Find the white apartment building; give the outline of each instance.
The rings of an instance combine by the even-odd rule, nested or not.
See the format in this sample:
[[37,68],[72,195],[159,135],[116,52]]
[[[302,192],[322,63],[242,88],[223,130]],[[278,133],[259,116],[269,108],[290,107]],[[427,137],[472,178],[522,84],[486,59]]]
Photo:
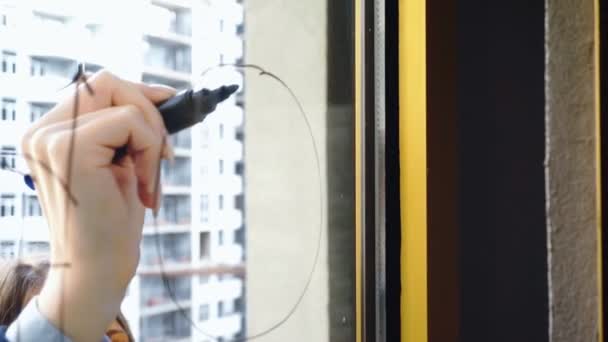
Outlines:
[[[0,131],[1,165],[25,171],[27,167],[23,158],[18,158],[20,136],[29,124],[50,109],[57,99],[58,90],[69,83],[79,62],[85,62],[87,72],[106,68],[127,79],[166,84],[179,88],[234,84],[243,85],[243,74],[230,68],[216,68],[201,76],[204,71],[221,63],[241,63],[243,59],[243,6],[239,0],[141,0],[125,2],[117,1],[0,1]],[[243,271],[245,252],[243,145],[243,97],[240,93],[228,100],[201,124],[171,137],[176,153],[174,163],[163,163],[163,200],[156,227],[149,212],[146,218],[140,265],[123,304],[123,310],[138,341],[203,341],[228,340],[246,335]],[[34,192],[26,188],[18,174],[3,171],[0,175],[0,257],[15,257],[48,251],[48,233]],[[171,300],[161,276],[161,268],[167,276],[167,281],[179,305]]]

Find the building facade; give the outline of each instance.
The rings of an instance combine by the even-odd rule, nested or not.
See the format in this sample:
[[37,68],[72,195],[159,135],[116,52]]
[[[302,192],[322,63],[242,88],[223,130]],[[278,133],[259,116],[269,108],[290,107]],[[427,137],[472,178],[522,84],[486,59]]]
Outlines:
[[[243,6],[235,0],[196,1],[174,0],[139,0],[126,3],[117,1],[70,2],[16,1],[0,2],[0,131],[1,163],[4,169],[28,170],[25,161],[20,156],[20,137],[30,123],[42,116],[56,103],[60,89],[69,83],[79,62],[85,63],[87,72],[106,68],[125,79],[170,85],[178,89],[234,83],[243,86],[243,74],[229,68],[212,68],[217,65],[239,63],[243,60]],[[243,157],[243,90],[239,94],[227,100],[205,122],[171,137],[175,150],[175,161],[162,164],[163,201],[157,220],[146,213],[140,265],[122,307],[138,341],[202,341],[220,339],[228,340],[245,335],[245,309],[243,271],[245,248]],[[13,258],[48,252],[48,233],[35,192],[24,187],[20,174],[4,171],[0,179],[0,256]]]

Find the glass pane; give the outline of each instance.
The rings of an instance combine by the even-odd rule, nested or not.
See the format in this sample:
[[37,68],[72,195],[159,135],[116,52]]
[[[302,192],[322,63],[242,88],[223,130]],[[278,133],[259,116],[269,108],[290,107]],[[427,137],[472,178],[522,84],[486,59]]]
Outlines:
[[0,258],[23,258],[29,255],[48,255],[48,234],[36,193],[25,186],[19,172],[27,172],[27,166],[20,154],[20,136],[30,124],[43,116],[53,107],[82,61],[90,73],[105,68],[127,80],[165,84],[180,89],[237,84],[241,90],[219,106],[204,122],[170,137],[175,149],[175,160],[162,163],[163,198],[158,217],[146,211],[139,269],[130,286],[122,307],[137,341],[232,341],[255,337],[261,341],[355,341],[354,167],[354,21],[352,0],[227,0],[0,1],[0,144],[4,171],[0,173]]

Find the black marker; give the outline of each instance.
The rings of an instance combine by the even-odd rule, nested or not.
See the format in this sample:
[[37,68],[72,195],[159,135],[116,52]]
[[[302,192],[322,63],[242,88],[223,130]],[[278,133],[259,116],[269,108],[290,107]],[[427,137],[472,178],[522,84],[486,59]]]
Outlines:
[[192,126],[199,122],[203,121],[205,117],[215,110],[217,105],[225,100],[239,89],[237,85],[231,85],[227,86],[222,86],[214,90],[204,89],[195,92],[191,89],[179,93],[173,97],[158,105],[157,107],[163,119],[167,131],[172,134]]
[[[225,100],[239,89],[237,85],[230,85],[228,86],[222,86],[216,89],[212,90],[204,88],[196,92],[190,89],[181,92],[169,99],[157,105],[157,107],[163,119],[166,128],[170,135],[190,127],[202,121],[211,113],[216,109],[217,105]],[[116,161],[123,157],[127,152],[126,146],[116,150],[113,160]],[[27,173],[24,177],[24,181],[29,188],[35,190],[34,180]]]
[[[238,85],[230,85],[228,86],[222,86],[216,89],[212,90],[204,88],[198,91],[190,89],[181,92],[165,101],[158,104],[157,107],[163,119],[166,128],[169,134],[173,134],[190,127],[204,120],[208,115],[214,111],[219,103],[224,101],[238,89]],[[116,150],[113,160],[114,164],[127,154],[127,147],[125,146]]]

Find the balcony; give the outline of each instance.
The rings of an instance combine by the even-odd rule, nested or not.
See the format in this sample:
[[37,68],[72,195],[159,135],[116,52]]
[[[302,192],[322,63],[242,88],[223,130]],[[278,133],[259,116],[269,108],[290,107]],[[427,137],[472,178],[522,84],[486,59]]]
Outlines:
[[191,300],[187,299],[183,300],[178,300],[179,307],[168,297],[157,297],[149,301],[149,306],[145,306],[141,308],[141,315],[142,317],[162,314],[179,310],[179,308],[185,309],[189,309],[191,305]]
[[190,234],[164,234],[160,235],[144,236],[141,249],[142,253],[140,261],[140,271],[145,271],[149,269],[155,269],[160,268],[162,262],[163,269],[172,270],[178,270],[190,268],[191,256]]
[[14,27],[10,27],[0,26],[0,40],[2,43],[2,48],[4,49],[17,50],[21,45],[22,37]]
[[[2,97],[15,98],[28,91],[29,89],[25,78],[18,74],[6,73],[0,72],[0,89],[2,89]],[[19,71],[19,66],[17,66],[17,71]]]
[[183,225],[173,224],[163,224],[165,225],[160,225],[156,227],[152,225],[144,225],[143,235],[167,234],[185,233],[189,233],[191,230],[191,226],[188,224]]
[[30,217],[24,218],[20,217],[0,217],[0,224],[0,240],[17,240],[23,238],[24,241],[37,241],[44,242],[49,240],[49,231],[45,220],[41,217]]
[[170,141],[177,153],[178,148],[179,149],[189,150],[192,148],[192,144],[191,129],[187,129],[174,134],[169,137]]
[[180,312],[174,311],[155,314],[142,317],[141,322],[141,340],[148,342],[183,341],[191,341],[190,337],[191,333],[190,319],[191,315],[189,309]]
[[[188,268],[177,270],[167,270],[163,273],[169,277],[180,277],[185,276],[189,277],[199,275],[207,276],[215,274],[229,274],[238,277],[243,277],[245,274],[245,267],[243,263],[238,264],[228,265],[216,264],[210,265],[210,264],[198,266],[194,265]],[[155,270],[145,270],[137,273],[141,276],[159,276],[160,274],[159,269]]]
[[191,191],[190,185],[163,185],[163,194],[166,195],[190,195]]
[[197,297],[196,300],[203,302],[210,302],[218,300],[218,298],[227,299],[235,299],[243,296],[243,281],[238,278],[230,278],[232,279],[205,283],[198,285],[198,290],[196,293]]
[[213,214],[212,220],[211,224],[217,226],[221,227],[225,229],[237,229],[243,225],[243,216],[241,210],[231,209],[225,209],[217,212]]
[[238,59],[243,57],[244,52],[243,41],[235,36],[233,32],[229,34],[223,34],[221,48],[220,52],[222,56],[223,60],[225,64],[234,64]]
[[152,27],[151,26],[145,34],[149,40],[150,39],[155,40],[167,45],[179,46],[180,45],[187,46],[191,46],[191,37],[169,31],[162,31]]
[[30,90],[25,95],[29,102],[37,102],[52,103],[57,101],[61,94],[63,88],[70,84],[71,80],[68,76],[49,75],[47,76],[31,76],[29,79]]
[[226,245],[217,247],[213,254],[213,261],[220,262],[224,264],[240,264],[243,260],[243,246],[236,244],[230,244]]
[[[191,205],[190,196],[167,194],[166,189],[162,189],[164,194],[161,206],[155,223],[159,226],[168,225],[187,225],[191,223]],[[145,225],[151,226],[155,224],[154,220],[153,213],[148,209],[145,214]]]
[[163,7],[176,10],[179,9],[188,9],[192,7],[192,0],[151,0],[152,4]]
[[175,157],[191,157],[192,155],[191,149],[176,147],[174,147],[174,151]]
[[146,48],[145,50],[144,61],[146,68],[144,72],[156,71],[155,76],[160,77],[168,77],[183,81],[190,81],[191,65],[191,47],[177,42],[161,38],[151,35],[146,35],[144,40]]
[[72,58],[75,56],[79,56],[82,52],[80,45],[75,43],[84,40],[85,35],[81,34],[87,31],[78,32],[71,28],[63,27],[58,27],[50,29],[41,25],[37,25],[31,28],[30,35],[31,43],[27,45],[28,48],[27,53],[32,56],[43,57],[66,58]]
[[209,142],[210,152],[209,150],[210,155],[220,156],[225,159],[232,159],[239,160],[243,159],[244,155],[243,148],[243,144],[239,141],[235,139],[227,139],[219,141],[215,140]]
[[146,310],[148,315],[177,310],[176,300],[178,304],[189,305],[192,296],[191,289],[191,282],[189,277],[177,277],[169,278],[166,284],[160,276],[142,276],[140,284],[141,287],[140,291],[141,295],[140,300],[140,305],[142,309],[142,315]]
[[189,87],[191,78],[190,73],[184,72],[174,71],[163,67],[145,66],[142,73],[142,81],[146,83],[152,83],[168,85],[177,89],[185,89]]
[[184,193],[189,193],[192,180],[191,174],[192,172],[192,163],[190,158],[176,156],[173,161],[163,161],[161,169],[162,183],[164,187],[170,186],[181,187],[186,187]]
[[[242,329],[242,314],[238,313],[232,313],[234,314],[227,315],[220,318],[215,318],[202,322],[198,323],[201,328],[201,330],[206,332],[207,334],[215,336],[232,336],[238,334]],[[197,339],[200,336],[204,341],[204,336],[197,335],[197,330],[192,331]]]
[[[22,112],[16,112],[17,120],[15,121],[0,121],[0,145],[14,145],[19,143],[23,134],[26,130],[29,122],[21,119]],[[8,186],[15,191],[23,191],[23,183],[20,176],[16,184]],[[23,170],[26,165],[22,157],[16,156],[17,168]],[[7,176],[6,171],[2,171],[3,178]],[[7,191],[6,187],[3,183],[3,191]]]
[[[204,189],[208,192],[212,192],[221,193],[226,195],[243,193],[243,176],[236,173],[236,163],[225,164],[228,164],[224,166],[224,171],[223,175],[218,172],[211,172],[203,176],[203,178],[198,181],[197,185],[200,185],[200,188]],[[217,167],[215,163],[211,164],[207,163],[207,170]]]

